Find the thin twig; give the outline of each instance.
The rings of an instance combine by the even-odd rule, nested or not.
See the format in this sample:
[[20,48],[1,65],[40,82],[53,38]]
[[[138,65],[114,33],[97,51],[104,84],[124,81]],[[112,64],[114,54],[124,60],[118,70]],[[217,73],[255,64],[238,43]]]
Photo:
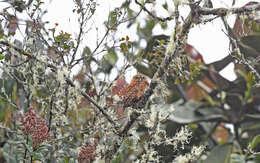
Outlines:
[[54,96],[51,96],[50,107],[49,117],[49,121],[48,132],[51,130],[51,126],[53,113],[52,110],[53,112],[53,106]]
[[74,61],[76,63],[72,64],[71,62],[71,67],[73,67],[79,63],[81,61],[85,59],[86,60],[87,60],[93,56],[99,48],[109,33],[110,31],[109,27],[106,32],[100,42],[99,42],[97,46],[92,53],[86,56],[84,56]]
[[175,19],[172,17],[168,17],[162,18],[157,16],[152,13],[143,5],[139,2],[137,1],[139,0],[135,0],[136,5],[137,4],[146,12],[152,17],[155,19],[156,19],[162,22],[169,21]]
[[[81,94],[83,96],[93,104],[106,118],[111,124],[113,124],[116,129],[117,129],[117,125],[114,121],[108,114],[105,110],[107,109],[105,108],[103,108],[99,105],[98,105],[96,101],[91,98],[88,94],[81,90],[78,90]],[[75,87],[74,83],[69,79],[67,78],[66,80],[68,84],[69,84],[73,87]]]
[[[27,162],[26,161],[27,153],[27,148],[25,146],[25,150],[23,163]],[[28,141],[29,139],[27,134],[26,139],[26,144],[28,144]]]
[[[81,14],[81,18],[80,25],[79,29],[80,28],[78,36],[76,40],[77,40],[76,42],[77,44],[72,55],[72,58],[70,62],[70,65],[74,62],[75,58],[77,52],[81,41],[81,37],[82,37],[84,32],[83,28],[85,23],[86,23],[85,17],[86,13],[83,12],[82,4],[80,0],[79,3],[77,3],[80,9],[78,9],[82,12],[80,12]],[[88,7],[89,9],[89,6]]]
[[223,31],[229,39],[236,53],[239,53],[236,55],[232,55],[232,57],[236,58],[238,61],[248,67],[252,73],[256,76],[257,80],[258,83],[260,80],[260,75],[254,67],[245,59],[243,54],[241,54],[240,49],[237,42],[240,41],[236,37],[233,32],[228,25],[225,19],[223,17],[222,20],[226,29],[228,32],[228,34]]

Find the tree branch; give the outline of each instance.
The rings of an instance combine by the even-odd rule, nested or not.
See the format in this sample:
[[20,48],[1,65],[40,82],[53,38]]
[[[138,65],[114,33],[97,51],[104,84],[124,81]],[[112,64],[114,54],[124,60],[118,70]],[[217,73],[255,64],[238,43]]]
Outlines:
[[137,4],[146,12],[152,17],[155,19],[156,19],[163,22],[172,20],[175,18],[171,17],[167,17],[163,18],[157,16],[152,13],[143,5],[139,2],[137,1],[139,0],[135,0],[136,5]]
[[206,8],[198,6],[197,7],[198,11],[197,11],[199,15],[211,15],[226,16],[226,15],[231,13],[232,14],[240,14],[249,12],[253,12],[259,10],[260,10],[260,3],[257,3],[259,4],[245,6],[236,8],[229,8],[231,9],[225,8]]
[[[105,110],[106,110],[106,108],[102,108],[100,105],[99,106],[95,100],[94,100],[87,94],[81,90],[78,90],[81,94],[83,96],[93,104],[105,117],[110,123],[114,125],[115,129],[118,130],[118,128],[116,124],[113,120],[108,114]],[[34,59],[40,62],[42,62],[37,59],[37,58],[30,53],[23,50],[5,41],[0,41],[0,44],[10,47],[14,49],[21,54],[29,58],[30,59]],[[66,77],[66,82],[71,86],[75,88],[74,82],[70,80],[70,79]],[[48,67],[53,68],[51,69],[55,72],[57,71],[57,67],[51,64],[45,63]]]
[[[175,34],[180,34],[177,36],[179,36],[176,42],[170,41],[168,45],[172,47],[176,47],[171,54],[167,55],[165,55],[165,57],[152,79],[148,89],[146,91],[143,96],[140,97],[140,101],[139,99],[132,107],[136,109],[140,109],[145,107],[148,102],[148,100],[153,93],[158,83],[157,79],[162,77],[167,69],[168,69],[170,63],[177,55],[179,51],[182,47],[184,47],[185,42],[183,42],[183,41],[188,33],[193,21],[193,12],[192,10],[183,25],[181,31],[174,31]],[[124,142],[125,136],[126,138],[127,133],[136,120],[141,114],[136,114],[138,113],[134,112],[130,115],[130,119],[123,129],[119,134],[120,135],[124,136],[122,141],[120,142]],[[117,145],[116,148],[118,149],[113,149],[112,154],[110,155],[114,156],[118,151],[121,145]]]

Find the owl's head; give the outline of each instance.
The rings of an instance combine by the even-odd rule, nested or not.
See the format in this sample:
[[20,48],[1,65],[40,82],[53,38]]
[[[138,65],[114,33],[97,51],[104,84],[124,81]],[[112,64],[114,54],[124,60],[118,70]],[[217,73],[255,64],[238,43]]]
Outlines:
[[147,77],[145,75],[141,74],[138,74],[134,76],[131,81],[133,80],[136,81],[140,82],[145,81],[146,82],[147,81],[148,83]]

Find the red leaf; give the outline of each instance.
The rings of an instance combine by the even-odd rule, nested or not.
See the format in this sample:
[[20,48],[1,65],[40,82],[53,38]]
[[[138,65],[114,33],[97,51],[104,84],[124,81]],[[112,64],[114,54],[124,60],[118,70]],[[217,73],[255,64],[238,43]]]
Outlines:
[[10,35],[14,35],[18,27],[18,21],[17,23],[18,19],[14,16],[10,15],[10,17],[8,27],[8,34]]
[[122,106],[120,107],[118,107],[116,112],[116,116],[119,120],[120,117],[121,119],[124,114],[124,107]]
[[115,85],[111,93],[113,95],[119,94],[118,93],[126,84],[125,78],[123,76],[121,77],[117,80]]
[[196,61],[201,61],[201,63],[205,63],[201,54],[192,46],[188,44],[186,44],[185,50],[188,56],[195,60]]
[[106,97],[106,102],[111,105],[114,103],[112,98],[108,97]]

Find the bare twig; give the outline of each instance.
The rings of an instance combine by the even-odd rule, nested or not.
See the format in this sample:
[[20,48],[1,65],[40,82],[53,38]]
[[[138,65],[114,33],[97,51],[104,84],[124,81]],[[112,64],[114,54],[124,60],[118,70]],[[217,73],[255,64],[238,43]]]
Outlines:
[[90,5],[87,5],[87,7],[84,11],[84,5],[82,1],[78,1],[78,3],[76,3],[79,8],[80,14],[80,18],[79,22],[80,26],[79,33],[76,39],[77,40],[76,42],[77,44],[72,55],[72,58],[70,62],[70,65],[74,62],[76,55],[77,52],[83,36],[85,32],[84,29],[86,22],[87,24],[87,20],[88,20],[92,17],[94,13],[90,12],[91,8],[90,10]]
[[86,56],[84,56],[76,60],[73,61],[76,63],[72,64],[71,62],[71,67],[73,67],[79,63],[81,61],[85,59],[86,59],[86,60],[90,58],[94,55],[101,45],[105,39],[108,35],[110,31],[109,27],[101,40],[96,47],[92,53]]
[[222,18],[222,20],[226,29],[228,32],[228,34],[227,34],[224,32],[227,36],[229,38],[230,42],[232,45],[234,49],[234,51],[238,54],[236,55],[232,55],[232,57],[236,58],[238,61],[248,67],[252,73],[256,76],[257,80],[258,83],[260,80],[260,75],[254,67],[245,59],[243,54],[241,54],[239,47],[237,42],[240,41],[236,37],[233,32],[228,25],[228,24],[224,18]]
[[139,0],[135,0],[136,5],[137,4],[146,12],[152,17],[155,19],[156,19],[162,22],[169,21],[174,19],[174,17],[168,17],[162,18],[157,16],[152,13],[143,5],[139,2],[137,1]]
[[50,107],[49,117],[49,121],[48,132],[51,130],[51,126],[53,113],[53,106],[54,96],[51,96]]
[[[27,152],[28,151],[26,147],[25,146],[24,158],[23,163],[25,163],[26,162]],[[28,143],[29,137],[30,136],[26,135],[26,146]]]
[[[78,90],[82,95],[83,96],[93,104],[106,118],[111,124],[113,124],[116,129],[117,129],[117,126],[113,119],[111,118],[105,110],[107,109],[105,108],[103,108],[99,105],[98,105],[96,101],[91,98],[88,94],[81,90]],[[67,78],[66,80],[68,84],[69,84],[73,87],[75,87],[74,83],[69,79]]]

